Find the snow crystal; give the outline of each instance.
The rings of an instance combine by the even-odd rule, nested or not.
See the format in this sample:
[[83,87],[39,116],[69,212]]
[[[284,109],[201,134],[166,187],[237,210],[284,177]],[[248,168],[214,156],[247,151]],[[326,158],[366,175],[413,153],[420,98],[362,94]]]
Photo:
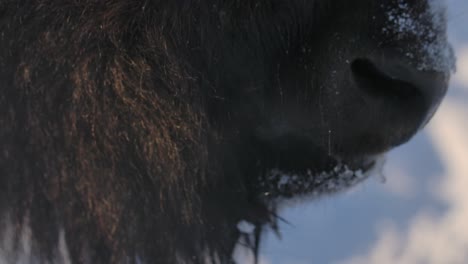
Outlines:
[[237,227],[240,232],[245,234],[249,234],[253,233],[255,229],[255,225],[247,221],[243,220],[242,220],[238,222]]
[[[382,30],[384,34],[396,34],[398,39],[403,39],[409,37],[415,37],[421,40],[422,42],[418,56],[418,62],[417,66],[418,70],[432,70],[442,72],[453,72],[455,69],[455,59],[452,47],[447,41],[446,30],[446,6],[442,0],[428,0],[429,7],[426,13],[418,14],[413,13],[409,4],[403,0],[399,0],[397,6],[390,9],[386,12],[387,25]],[[404,54],[413,62],[416,55],[412,52],[404,51]]]
[[271,170],[260,183],[260,188],[264,196],[268,196],[268,199],[273,199],[277,201],[281,201],[290,200],[294,198],[300,199],[304,197],[315,197],[344,190],[366,179],[369,175],[370,169],[358,169],[354,170],[349,168],[347,164],[338,163],[336,166],[327,171],[315,172],[308,170],[299,174],[289,173],[284,172],[278,169]]

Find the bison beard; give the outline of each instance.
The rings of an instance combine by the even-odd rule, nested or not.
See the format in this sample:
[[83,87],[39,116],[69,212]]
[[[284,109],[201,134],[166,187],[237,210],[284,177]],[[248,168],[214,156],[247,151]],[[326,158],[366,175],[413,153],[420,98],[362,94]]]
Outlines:
[[[33,261],[59,261],[59,238],[62,231],[73,263],[178,263],[231,262],[232,250],[242,235],[235,225],[244,219],[257,225],[254,237],[245,238],[255,250],[263,225],[275,227],[278,198],[337,191],[362,180],[353,170],[366,170],[374,164],[374,156],[408,140],[425,122],[444,94],[450,66],[427,62],[421,43],[445,43],[445,27],[431,24],[424,15],[429,8],[427,1],[381,1],[302,1],[298,0],[194,1],[103,1],[1,0],[0,5],[0,208],[2,222],[13,228],[13,245],[3,253],[12,264],[19,257],[21,236],[29,227]],[[405,4],[410,19],[421,19],[421,28],[436,34],[425,36],[385,28],[390,10],[404,13]],[[422,81],[409,77],[392,67],[390,58],[397,57],[427,75],[438,86],[429,92],[419,89]],[[282,173],[295,174],[288,183],[280,182]],[[401,92],[393,86],[405,86],[413,92]],[[377,81],[382,91],[369,91]],[[411,51],[416,59],[407,59]]]

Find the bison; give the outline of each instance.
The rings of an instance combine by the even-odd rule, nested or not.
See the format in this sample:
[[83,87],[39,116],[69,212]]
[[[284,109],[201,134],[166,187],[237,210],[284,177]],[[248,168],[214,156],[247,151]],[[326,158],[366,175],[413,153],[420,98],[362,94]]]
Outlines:
[[[448,79],[453,68],[453,55],[446,36],[446,22],[443,8],[437,0],[145,0],[0,0],[0,216],[4,241],[2,257],[12,264],[22,259],[32,263],[64,262],[83,263],[231,263],[233,249],[241,237],[256,251],[263,226],[276,228],[277,206],[286,199],[334,193],[364,180],[381,154],[407,141],[428,122],[446,92]],[[238,221],[248,221],[256,227],[253,234],[246,234],[237,228]]]

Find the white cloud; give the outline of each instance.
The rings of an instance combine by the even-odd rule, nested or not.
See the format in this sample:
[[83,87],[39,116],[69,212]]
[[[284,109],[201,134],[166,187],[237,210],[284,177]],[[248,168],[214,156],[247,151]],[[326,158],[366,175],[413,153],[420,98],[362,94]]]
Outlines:
[[461,85],[460,87],[467,89],[468,89],[468,46],[466,46],[457,51],[457,71],[453,78],[454,83],[457,84]]
[[446,166],[445,175],[437,181],[438,188],[433,191],[434,197],[447,204],[448,208],[444,214],[440,215],[433,214],[429,211],[424,209],[417,213],[410,221],[407,230],[397,230],[390,221],[379,229],[378,239],[369,252],[361,256],[354,257],[341,263],[352,264],[378,263],[383,264],[389,263],[410,264],[418,263],[431,264],[448,263],[446,264],[468,263],[468,138],[466,134],[468,130],[468,106],[464,103],[455,99],[449,99],[441,108],[437,116],[429,127],[431,137]]

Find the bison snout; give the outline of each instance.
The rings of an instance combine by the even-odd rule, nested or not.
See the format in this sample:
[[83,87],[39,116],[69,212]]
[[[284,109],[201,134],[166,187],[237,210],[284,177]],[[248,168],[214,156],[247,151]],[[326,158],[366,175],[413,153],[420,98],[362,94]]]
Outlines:
[[401,115],[402,120],[406,117],[410,118],[414,118],[413,122],[419,127],[427,122],[436,110],[447,90],[448,78],[449,74],[444,72],[421,70],[414,66],[389,59],[378,61],[362,58],[354,60],[351,64],[351,69],[355,81],[360,90],[364,93],[367,103],[371,104],[384,105],[387,111],[394,111],[394,115]]

